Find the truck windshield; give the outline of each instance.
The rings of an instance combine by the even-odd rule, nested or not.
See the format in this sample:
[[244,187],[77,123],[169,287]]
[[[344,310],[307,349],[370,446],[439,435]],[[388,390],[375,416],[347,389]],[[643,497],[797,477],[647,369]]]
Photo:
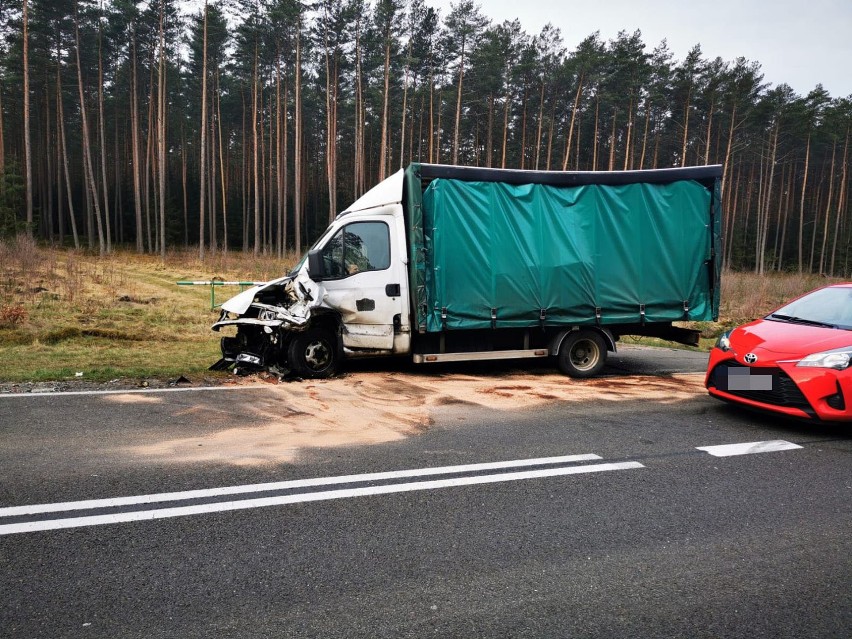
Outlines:
[[335,227],[331,226],[325,230],[309,249],[304,253],[298,262],[287,275],[289,277],[295,277],[307,260],[308,254],[309,253],[319,247],[333,231]]

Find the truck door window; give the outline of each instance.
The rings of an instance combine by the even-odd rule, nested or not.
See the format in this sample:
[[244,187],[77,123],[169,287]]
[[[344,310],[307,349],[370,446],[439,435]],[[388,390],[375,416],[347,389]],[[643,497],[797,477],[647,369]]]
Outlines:
[[324,248],[322,254],[326,276],[330,279],[346,277],[361,272],[383,270],[390,266],[390,243],[388,226],[381,222],[355,222],[340,229]]

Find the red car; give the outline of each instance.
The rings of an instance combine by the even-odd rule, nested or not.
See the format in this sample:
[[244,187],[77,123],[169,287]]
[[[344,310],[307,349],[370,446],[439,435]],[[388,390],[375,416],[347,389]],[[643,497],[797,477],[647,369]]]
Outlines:
[[798,418],[828,421],[852,421],[852,282],[820,288],[794,300],[765,317],[736,328],[722,335],[710,354],[705,384],[712,397],[750,407]]

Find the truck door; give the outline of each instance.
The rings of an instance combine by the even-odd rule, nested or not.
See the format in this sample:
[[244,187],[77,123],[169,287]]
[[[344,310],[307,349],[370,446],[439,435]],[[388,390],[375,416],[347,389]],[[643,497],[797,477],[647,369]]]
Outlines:
[[353,221],[340,228],[326,244],[322,251],[324,276],[323,285],[326,290],[326,303],[341,313],[343,324],[343,344],[347,348],[392,351],[394,344],[395,318],[397,323],[403,311],[402,293],[404,266],[394,259],[394,242],[399,241],[389,225],[396,224],[393,218]]

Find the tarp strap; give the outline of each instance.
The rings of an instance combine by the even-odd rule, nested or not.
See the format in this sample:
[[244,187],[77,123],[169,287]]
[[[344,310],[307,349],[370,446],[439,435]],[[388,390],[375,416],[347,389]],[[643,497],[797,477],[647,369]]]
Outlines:
[[497,327],[497,309],[495,308],[491,308],[491,325],[492,329],[496,329]]
[[690,308],[689,304],[689,300],[683,300],[683,305],[684,319],[688,319],[689,312]]
[[541,327],[543,328],[546,321],[547,313],[547,309],[540,309],[540,313],[539,320]]
[[446,330],[447,311],[447,307],[442,307],[441,310],[442,330]]
[[643,326],[645,323],[646,316],[645,309],[645,304],[640,304],[639,306],[640,318],[640,322]]
[[595,310],[595,319],[596,325],[600,325],[601,321],[601,307],[596,307]]

